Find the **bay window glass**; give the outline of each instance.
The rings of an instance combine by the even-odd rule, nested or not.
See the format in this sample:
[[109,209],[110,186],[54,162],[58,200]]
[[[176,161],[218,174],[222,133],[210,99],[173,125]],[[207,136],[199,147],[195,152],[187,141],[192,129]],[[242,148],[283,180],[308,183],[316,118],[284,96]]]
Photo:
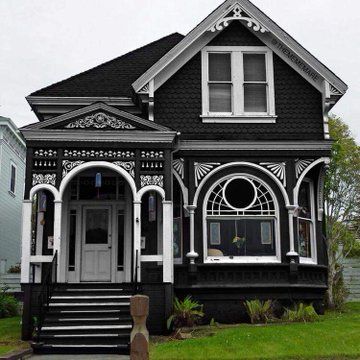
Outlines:
[[298,250],[300,257],[305,258],[310,258],[310,259],[314,257],[314,238],[313,229],[314,225],[313,198],[313,183],[309,180],[305,179],[302,183],[299,189],[299,195],[298,200],[299,204],[298,221]]
[[254,177],[249,175],[236,174],[222,179],[214,185],[207,195],[205,214],[206,230],[206,242],[204,246],[208,261],[240,261],[255,258],[276,260],[278,252],[277,245],[277,232],[278,222],[277,213],[278,209],[272,192],[265,183]]

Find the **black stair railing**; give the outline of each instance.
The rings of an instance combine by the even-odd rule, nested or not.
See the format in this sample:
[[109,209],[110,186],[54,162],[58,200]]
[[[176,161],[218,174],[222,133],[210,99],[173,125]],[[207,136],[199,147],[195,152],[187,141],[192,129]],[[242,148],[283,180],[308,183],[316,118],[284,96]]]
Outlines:
[[133,281],[132,281],[134,285],[134,293],[136,294],[140,292],[140,288],[138,280],[139,262],[139,252],[140,251],[136,250],[135,259],[135,266],[133,276]]
[[46,312],[48,311],[49,305],[49,301],[51,297],[54,288],[57,282],[57,271],[58,259],[57,252],[56,250],[52,260],[45,274],[42,278],[41,285],[40,293],[38,296],[38,301],[39,311],[37,320],[36,329],[37,340],[39,343],[41,328],[42,328]]

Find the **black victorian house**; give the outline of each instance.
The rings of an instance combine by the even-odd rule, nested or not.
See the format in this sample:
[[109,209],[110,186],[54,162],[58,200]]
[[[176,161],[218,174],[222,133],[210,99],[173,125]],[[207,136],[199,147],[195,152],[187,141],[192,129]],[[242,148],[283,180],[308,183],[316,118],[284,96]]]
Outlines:
[[319,310],[327,285],[327,261],[322,229],[324,172],[329,160],[331,145],[328,128],[328,112],[346,92],[347,85],[248,0],[227,0],[185,36],[174,33],[101,65],[32,93],[26,98],[40,121],[20,129],[27,142],[27,162],[22,234],[22,285],[24,292],[23,339],[31,338],[35,316],[37,348],[46,351],[119,351],[127,346],[132,325],[129,315],[129,297],[136,290],[151,297],[148,323],[150,333],[164,333],[174,297],[189,295],[203,303],[206,316],[220,322],[238,321],[241,315],[240,303],[248,298],[275,299],[285,302],[301,300],[313,302]]

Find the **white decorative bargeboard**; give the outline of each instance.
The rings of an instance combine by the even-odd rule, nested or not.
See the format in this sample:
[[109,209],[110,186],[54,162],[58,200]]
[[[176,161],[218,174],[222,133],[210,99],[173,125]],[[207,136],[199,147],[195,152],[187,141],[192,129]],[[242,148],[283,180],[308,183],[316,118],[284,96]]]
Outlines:
[[223,30],[224,28],[228,26],[231,21],[237,20],[246,22],[248,27],[255,31],[255,32],[259,31],[262,33],[268,32],[268,30],[257,20],[244,14],[242,9],[241,8],[238,4],[236,4],[230,13],[218,20],[209,30],[209,31],[214,32]]

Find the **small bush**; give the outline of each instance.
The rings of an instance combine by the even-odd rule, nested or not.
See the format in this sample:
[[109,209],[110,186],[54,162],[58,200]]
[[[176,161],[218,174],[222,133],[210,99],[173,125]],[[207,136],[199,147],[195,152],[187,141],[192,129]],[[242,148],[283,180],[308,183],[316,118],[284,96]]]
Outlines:
[[246,301],[245,301],[244,305],[246,309],[248,315],[252,324],[265,323],[272,320],[274,316],[273,317],[272,301],[270,300],[264,301],[264,302],[257,299],[256,300]]
[[19,309],[19,303],[15,297],[11,295],[6,293],[8,289],[8,287],[4,287],[1,289],[0,296],[0,318],[9,317],[10,317],[18,315]]
[[167,321],[167,326],[169,330],[172,327],[176,328],[187,327],[192,327],[199,323],[200,319],[204,316],[203,309],[203,305],[200,305],[197,301],[192,300],[191,296],[187,296],[184,300],[180,301],[179,299],[175,297],[173,308],[173,314],[169,317]]
[[10,273],[17,273],[15,274],[21,273],[21,267],[20,263],[17,263],[17,264],[10,267],[7,272]]
[[318,320],[319,318],[312,304],[308,305],[305,305],[302,303],[294,305],[294,309],[290,309],[286,308],[282,318],[283,321],[290,322],[313,322]]
[[335,309],[340,311],[344,309],[345,303],[347,298],[349,294],[349,292],[345,285],[343,276],[342,271],[336,278],[334,282],[332,290],[334,307]]

